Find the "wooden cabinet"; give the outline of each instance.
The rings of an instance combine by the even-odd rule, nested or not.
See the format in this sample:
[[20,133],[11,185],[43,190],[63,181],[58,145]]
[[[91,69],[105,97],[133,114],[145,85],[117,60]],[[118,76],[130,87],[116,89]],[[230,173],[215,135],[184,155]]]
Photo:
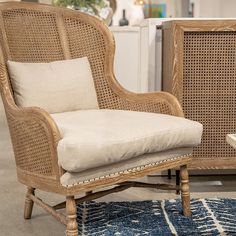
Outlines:
[[227,134],[236,132],[236,20],[172,20],[174,21],[163,22],[163,90],[171,92],[178,98],[182,105],[186,117],[201,122],[204,127],[202,142],[200,146],[194,149],[193,158],[193,163],[190,168],[195,169],[236,169],[236,151],[226,143],[225,139]]

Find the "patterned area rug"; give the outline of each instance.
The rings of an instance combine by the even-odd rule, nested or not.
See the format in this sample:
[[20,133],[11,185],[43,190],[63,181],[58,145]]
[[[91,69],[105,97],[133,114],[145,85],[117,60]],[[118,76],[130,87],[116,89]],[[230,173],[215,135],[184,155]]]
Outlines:
[[115,235],[124,236],[133,236],[144,235],[159,236],[178,235],[185,236],[204,235],[208,236],[225,235],[236,235],[236,199],[193,199],[191,201],[192,217],[188,218],[182,215],[182,206],[180,200],[125,202],[95,203],[97,202],[83,203],[85,204],[78,206],[78,218],[80,233],[80,235],[90,235],[88,236],[98,235],[111,236]]

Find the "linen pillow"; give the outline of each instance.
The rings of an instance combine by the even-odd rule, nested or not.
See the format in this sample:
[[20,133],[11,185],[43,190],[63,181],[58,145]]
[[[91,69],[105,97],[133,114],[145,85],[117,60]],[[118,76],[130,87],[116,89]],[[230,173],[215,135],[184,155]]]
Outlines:
[[23,63],[11,61],[7,62],[8,69],[14,93],[16,104],[21,107],[37,106],[42,108],[51,113],[59,113],[69,111],[85,109],[98,109],[98,103],[90,65],[86,56],[82,58],[74,59],[70,60],[56,61],[48,63]]

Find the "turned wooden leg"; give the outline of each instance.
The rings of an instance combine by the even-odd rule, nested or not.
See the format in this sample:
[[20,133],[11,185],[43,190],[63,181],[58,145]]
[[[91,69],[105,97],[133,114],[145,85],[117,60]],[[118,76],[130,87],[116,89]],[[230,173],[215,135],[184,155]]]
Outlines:
[[187,165],[184,165],[180,167],[181,186],[181,194],[182,200],[183,212],[184,216],[191,216],[190,201],[189,183],[189,177],[188,172]]
[[35,189],[30,187],[28,187],[25,200],[24,214],[24,218],[26,219],[30,219],[31,217],[34,203],[29,197],[29,195],[33,194],[34,196],[34,193]]
[[69,236],[78,236],[78,225],[76,220],[77,216],[76,213],[77,215],[76,205],[75,201],[74,196],[70,196],[66,197],[66,204],[67,222],[67,226],[66,235]]

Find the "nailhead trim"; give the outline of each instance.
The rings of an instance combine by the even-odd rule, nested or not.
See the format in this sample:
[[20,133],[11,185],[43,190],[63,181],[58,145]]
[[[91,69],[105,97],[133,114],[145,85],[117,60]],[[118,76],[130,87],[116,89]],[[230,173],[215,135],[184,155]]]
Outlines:
[[131,172],[138,172],[143,170],[149,167],[158,165],[164,162],[166,162],[178,159],[189,156],[191,156],[191,153],[180,156],[168,159],[163,160],[158,162],[152,163],[146,165],[138,166],[133,168],[118,172],[112,173],[108,175],[98,177],[90,179],[91,180],[85,180],[81,182],[76,183],[71,185],[62,185],[65,187],[73,187],[78,185],[85,184],[96,181],[117,176],[125,174],[129,174]]

